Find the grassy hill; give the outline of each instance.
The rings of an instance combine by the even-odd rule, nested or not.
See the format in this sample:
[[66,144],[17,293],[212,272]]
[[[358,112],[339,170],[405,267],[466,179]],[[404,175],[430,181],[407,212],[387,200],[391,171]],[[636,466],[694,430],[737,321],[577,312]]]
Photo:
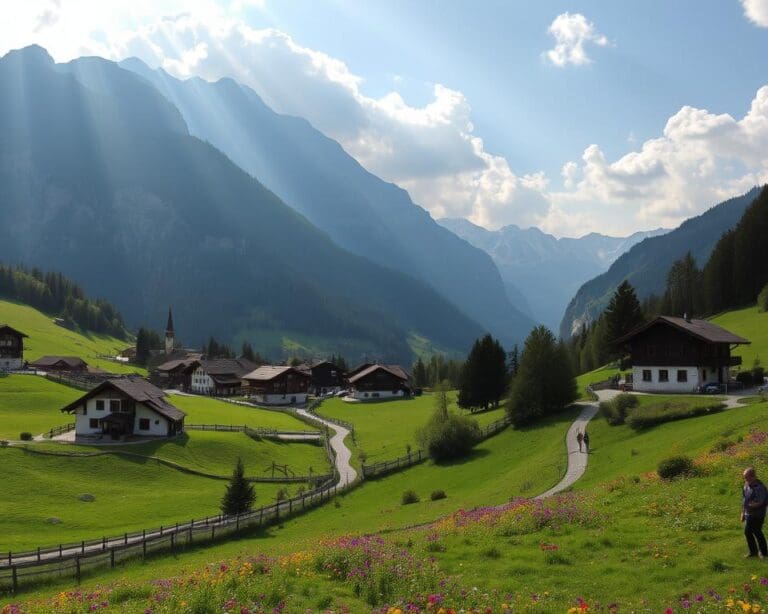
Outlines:
[[763,366],[768,366],[768,312],[758,312],[756,305],[744,309],[727,312],[719,315],[712,319],[713,322],[751,341],[751,345],[738,347],[732,354],[742,357],[743,362],[742,368],[750,369],[756,356],[761,359]]
[[29,432],[36,435],[55,427],[73,421],[70,415],[62,414],[59,410],[83,394],[82,391],[50,381],[44,378],[31,375],[12,375],[0,378],[0,439],[19,439],[20,432]]
[[5,323],[27,334],[29,338],[25,339],[25,359],[32,361],[44,355],[69,355],[82,357],[91,367],[98,367],[107,371],[117,373],[128,373],[139,372],[145,375],[146,371],[138,367],[129,366],[96,357],[100,355],[114,355],[131,344],[131,342],[107,336],[70,330],[54,324],[51,317],[29,306],[0,299],[0,323]]

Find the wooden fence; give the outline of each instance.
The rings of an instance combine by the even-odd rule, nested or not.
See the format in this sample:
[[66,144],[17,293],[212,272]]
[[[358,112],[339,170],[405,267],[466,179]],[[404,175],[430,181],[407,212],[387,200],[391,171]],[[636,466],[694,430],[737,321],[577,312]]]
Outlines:
[[236,516],[215,516],[116,536],[71,543],[24,552],[9,552],[0,559],[0,589],[16,592],[22,583],[29,584],[54,578],[73,578],[79,583],[83,574],[90,570],[109,566],[113,568],[119,563],[132,558],[146,557],[152,553],[177,549],[204,542],[211,542],[229,535],[271,525],[319,505],[354,485],[350,484],[344,488],[326,485],[298,496]]
[[51,429],[47,432],[43,434],[44,437],[49,439],[53,437],[64,433],[69,432],[75,429],[75,423],[68,423],[68,424],[55,427]]
[[281,436],[313,437],[319,439],[323,437],[324,433],[316,430],[294,430],[290,431],[258,427],[254,428],[247,425],[198,424],[185,425],[185,430],[215,431],[232,432],[242,432],[251,437],[256,438],[278,438]]

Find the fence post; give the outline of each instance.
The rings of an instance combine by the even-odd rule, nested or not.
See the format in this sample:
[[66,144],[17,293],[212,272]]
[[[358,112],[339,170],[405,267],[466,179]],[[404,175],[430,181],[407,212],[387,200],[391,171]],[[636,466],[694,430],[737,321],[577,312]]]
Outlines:
[[62,555],[62,544],[59,544],[59,556],[61,559]]
[[81,553],[84,553],[85,551],[85,544],[84,540],[82,541],[81,542]]
[[102,550],[105,550],[106,548],[106,538],[107,537],[103,536],[102,541]]
[[37,552],[37,561],[40,562],[41,558],[41,549],[38,545]]

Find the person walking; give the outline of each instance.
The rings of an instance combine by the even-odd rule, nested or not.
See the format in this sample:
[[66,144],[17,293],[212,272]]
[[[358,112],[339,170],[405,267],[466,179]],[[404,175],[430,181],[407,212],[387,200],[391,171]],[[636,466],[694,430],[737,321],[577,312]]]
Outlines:
[[589,451],[590,443],[588,432],[585,431],[583,435],[583,441],[585,446],[585,450],[588,455]]
[[743,471],[744,484],[743,489],[741,521],[744,522],[744,532],[749,551],[744,558],[759,556],[764,559],[768,554],[768,548],[762,529],[765,520],[766,510],[768,503],[768,491],[763,483],[759,480],[753,467],[748,467]]
[[582,452],[582,445],[584,437],[581,431],[578,431],[576,438],[578,443],[579,448],[579,452]]

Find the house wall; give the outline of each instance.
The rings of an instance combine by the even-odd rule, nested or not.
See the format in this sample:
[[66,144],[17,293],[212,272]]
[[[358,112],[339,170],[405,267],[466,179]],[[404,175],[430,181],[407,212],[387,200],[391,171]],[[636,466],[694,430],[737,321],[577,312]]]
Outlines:
[[363,390],[353,389],[350,395],[353,398],[365,401],[366,400],[401,398],[405,396],[405,392],[402,390]]
[[[701,380],[701,369],[695,366],[677,366],[657,365],[655,366],[633,366],[633,390],[641,392],[654,392],[685,393],[696,392],[700,386],[712,380]],[[667,370],[670,381],[664,382],[660,381],[660,370]],[[684,382],[678,382],[678,371],[686,371],[688,380]],[[643,381],[643,373],[646,369],[651,371],[651,382]],[[718,381],[715,376],[714,381]]]
[[[85,413],[82,406],[75,411],[75,429],[76,435],[93,435],[102,433],[102,427],[90,427],[90,420],[103,418],[111,413],[109,407],[109,401],[115,399],[124,400],[122,396],[115,392],[106,392],[88,400],[85,405]],[[153,436],[168,436],[168,419],[160,415],[141,404],[135,404],[135,410],[133,430],[134,435]],[[150,430],[139,430],[139,421],[142,417],[150,420]],[[96,409],[98,400],[103,400],[105,409],[101,410]]]
[[307,400],[307,394],[303,393],[271,394],[258,393],[256,394],[252,394],[250,397],[254,402],[267,405],[292,405],[305,404]]
[[198,394],[211,394],[215,388],[213,380],[210,378],[202,367],[199,367],[194,370],[191,377],[190,388],[192,391]]
[[[168,419],[140,404],[137,403],[134,426],[134,434],[142,436],[159,436],[164,437],[168,435]],[[139,427],[139,420],[145,418],[149,420],[149,430],[141,430]]]
[[23,358],[2,357],[0,360],[0,370],[17,370],[23,368]]

